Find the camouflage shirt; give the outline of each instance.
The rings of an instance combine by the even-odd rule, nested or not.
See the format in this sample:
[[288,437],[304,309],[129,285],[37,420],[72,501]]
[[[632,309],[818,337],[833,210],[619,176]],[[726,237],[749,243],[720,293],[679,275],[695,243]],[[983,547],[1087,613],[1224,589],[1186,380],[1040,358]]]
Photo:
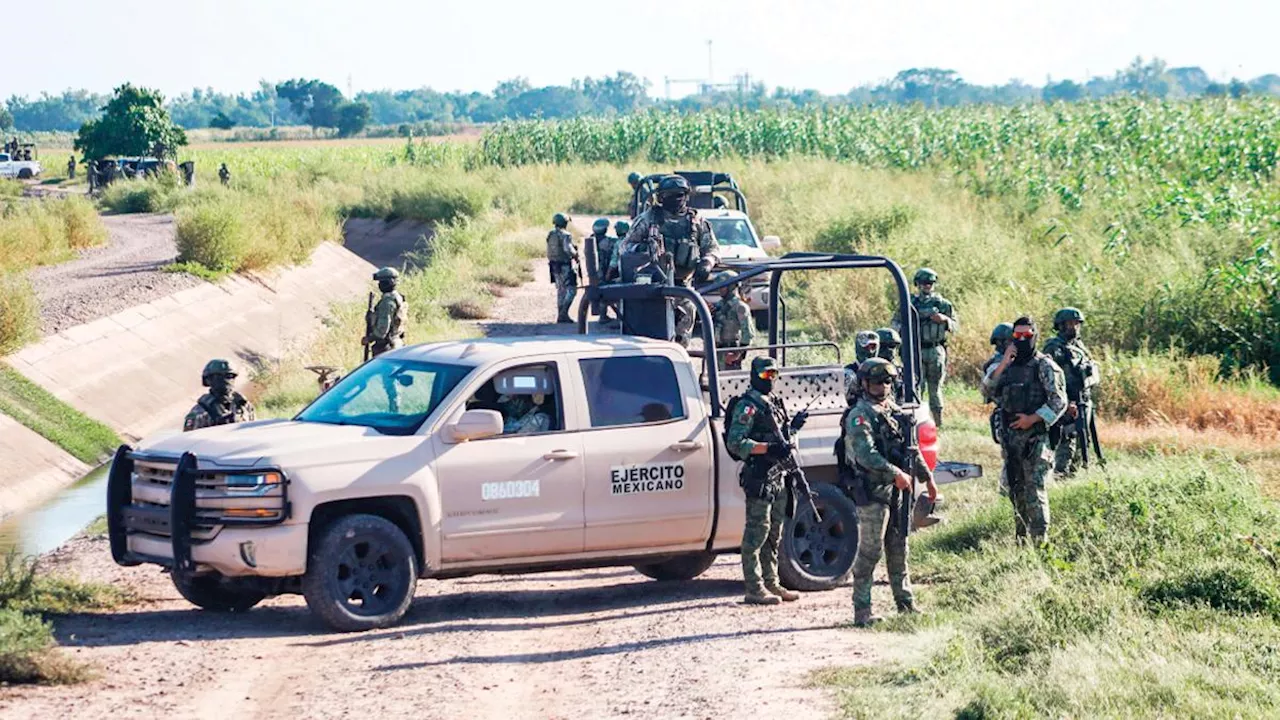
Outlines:
[[550,430],[551,424],[551,416],[540,406],[535,404],[525,396],[514,398],[506,396],[500,396],[499,400],[504,420],[503,434],[530,434],[546,432]]
[[772,441],[780,440],[774,431],[772,422],[764,413],[772,413],[775,420],[781,428],[783,423],[789,422],[789,416],[781,399],[765,396],[754,388],[748,390],[736,404],[727,433],[727,442],[740,458],[749,458],[756,445],[766,445]]
[[[890,503],[896,475],[894,464],[889,459],[891,448],[901,445],[904,439],[903,430],[894,415],[902,411],[890,398],[878,403],[863,395],[845,417],[843,430],[845,442],[845,457],[858,474],[862,474],[867,482],[867,489],[872,498],[884,503]],[[932,474],[917,446],[913,464],[915,480],[928,483],[932,478]]]
[[407,310],[404,298],[399,292],[393,290],[382,295],[374,309],[373,335],[372,339],[375,343],[384,345],[397,343],[402,340],[406,323]]
[[1089,351],[1078,338],[1067,340],[1058,335],[1045,342],[1043,352],[1051,358],[1064,373],[1067,397],[1070,402],[1086,401],[1090,399],[1092,389],[1099,381],[1097,368]]
[[[912,295],[912,303],[920,317],[921,346],[925,348],[945,344],[947,334],[957,332],[958,325],[952,304],[940,295],[936,294],[926,295]],[[935,313],[940,313],[948,317],[948,321],[944,323],[937,323],[927,318]]]
[[683,213],[673,214],[658,206],[648,209],[636,219],[621,246],[620,252],[627,252],[633,248],[646,246],[651,239],[660,240],[665,251],[672,256],[676,284],[687,285],[699,262],[705,258],[710,258],[713,265],[718,259],[719,248],[706,219],[699,216],[693,208],[687,208]]
[[609,280],[615,245],[619,242],[618,238],[606,235],[602,237],[598,236],[595,239],[595,248],[597,264],[597,270],[600,282],[605,282]]
[[716,342],[719,347],[742,347],[749,346],[754,338],[749,306],[738,295],[732,294],[717,303],[712,312],[712,318],[716,333]]
[[[983,364],[981,371],[985,378],[988,372],[1002,361],[1003,357],[1003,352],[997,351]],[[988,394],[988,390],[984,382],[979,389],[985,402],[997,402],[998,398]]]
[[555,263],[568,263],[579,256],[579,251],[568,231],[554,227],[549,233],[546,240],[547,256],[548,261]]
[[[1027,363],[1028,367],[1020,368],[1013,363],[998,377],[994,376],[1000,364],[991,365],[981,382],[981,390],[984,396],[993,399],[1007,413],[1037,414],[1044,420],[1044,428],[1051,428],[1066,410],[1067,402],[1063,373],[1049,357],[1037,352],[1033,359]],[[1022,383],[1023,376],[1034,378],[1032,382]]]
[[252,421],[256,419],[253,404],[237,392],[232,392],[229,403],[222,403],[211,392],[203,395],[185,417],[183,431],[189,431],[219,425]]

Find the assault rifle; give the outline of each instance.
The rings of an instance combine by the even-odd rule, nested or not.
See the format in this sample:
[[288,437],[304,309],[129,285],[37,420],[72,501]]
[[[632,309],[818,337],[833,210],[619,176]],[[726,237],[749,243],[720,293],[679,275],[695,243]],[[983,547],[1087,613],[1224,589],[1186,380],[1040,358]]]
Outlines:
[[363,339],[363,360],[366,362],[371,359],[375,316],[374,311],[374,293],[370,291],[368,298],[367,309],[365,315],[365,335]]
[[[814,502],[814,494],[805,474],[798,461],[797,443],[792,434],[790,422],[780,428],[774,413],[770,412],[769,417],[776,437],[780,437],[789,446],[788,456],[771,467],[767,474],[767,479],[771,482],[781,478],[789,482],[793,491],[804,498],[817,522],[821,522],[821,516]],[[817,396],[815,396],[805,408],[798,413],[793,418],[807,413]]]
[[890,462],[907,474],[910,479],[910,487],[904,491],[894,486],[891,504],[892,519],[895,529],[904,538],[910,534],[916,486],[915,471],[915,462],[919,453],[917,429],[915,424],[914,407],[908,406],[895,415],[895,420],[904,433],[901,448],[896,452],[891,451],[891,455],[901,454],[897,457],[889,457]]
[[1083,466],[1087,468],[1089,464],[1089,446],[1091,443],[1099,465],[1105,467],[1106,461],[1101,449],[1098,438],[1093,403],[1085,401],[1078,401],[1077,406],[1078,411],[1075,421],[1075,429],[1081,449]]

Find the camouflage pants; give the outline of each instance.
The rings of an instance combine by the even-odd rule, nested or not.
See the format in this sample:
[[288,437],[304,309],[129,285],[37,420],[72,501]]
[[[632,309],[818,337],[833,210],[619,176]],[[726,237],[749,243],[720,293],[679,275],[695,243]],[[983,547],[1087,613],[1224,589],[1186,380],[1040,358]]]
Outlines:
[[744,581],[748,592],[762,591],[764,586],[778,586],[778,553],[782,525],[786,518],[788,501],[786,491],[776,493],[773,499],[746,498],[746,517],[741,552]]
[[673,308],[676,314],[675,325],[676,340],[686,346],[692,333],[697,315],[694,303],[686,299],[678,299],[673,301]]
[[944,405],[942,391],[946,376],[946,366],[947,354],[945,346],[939,345],[929,348],[923,348],[921,354],[923,372],[927,387],[929,405],[936,422],[941,426],[941,416]]
[[[1055,452],[1054,473],[1063,476],[1069,476],[1075,473],[1082,461],[1082,441],[1076,432],[1074,422],[1064,416],[1068,423],[1063,426],[1063,433]],[[1085,418],[1087,429],[1088,416],[1092,411],[1086,411]],[[1088,442],[1087,436],[1083,442]]]
[[890,584],[895,601],[899,604],[913,603],[913,597],[907,563],[908,546],[907,539],[890,526],[889,519],[891,514],[889,506],[876,502],[869,502],[856,507],[858,522],[858,545],[853,567],[853,605],[855,610],[870,608],[873,573],[883,553],[886,561]]
[[1029,534],[1035,541],[1043,541],[1046,535],[1050,517],[1047,486],[1053,475],[1052,461],[1053,457],[1047,432],[1031,433],[1006,429],[1003,451],[1005,456],[1004,472],[1008,481],[1010,499],[1014,510],[1016,535],[1021,540]]
[[554,271],[554,279],[556,287],[557,307],[558,317],[568,315],[570,308],[577,293],[576,274],[568,263],[555,266]]

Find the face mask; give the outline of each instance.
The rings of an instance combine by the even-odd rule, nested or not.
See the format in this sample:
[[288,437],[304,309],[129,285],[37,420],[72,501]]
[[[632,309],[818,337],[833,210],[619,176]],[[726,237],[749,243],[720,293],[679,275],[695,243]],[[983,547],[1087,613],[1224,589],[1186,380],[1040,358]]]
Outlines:
[[1016,349],[1017,355],[1014,362],[1020,364],[1024,364],[1032,359],[1035,353],[1035,344],[1034,337],[1030,339],[1016,339],[1013,344]]
[[670,194],[659,200],[662,207],[669,212],[678,212],[682,210],[686,203],[686,199],[684,195],[680,194]]
[[385,293],[394,291],[396,286],[394,281],[384,280],[380,280],[378,283],[379,290]]
[[1074,326],[1065,326],[1062,331],[1062,336],[1068,340],[1073,340],[1077,338],[1079,334],[1079,328]]
[[232,389],[229,380],[224,377],[219,376],[212,379],[210,383],[210,391],[215,397],[222,398],[226,398],[230,396]]
[[772,392],[775,380],[762,378],[755,374],[753,374],[750,380],[751,387],[759,392],[763,394],[768,394]]

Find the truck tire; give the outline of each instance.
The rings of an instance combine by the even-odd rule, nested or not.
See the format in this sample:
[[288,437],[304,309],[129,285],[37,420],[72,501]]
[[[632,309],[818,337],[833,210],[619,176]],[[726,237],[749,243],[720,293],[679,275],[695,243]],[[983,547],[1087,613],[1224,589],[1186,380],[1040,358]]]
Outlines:
[[417,560],[412,545],[398,526],[383,517],[367,514],[355,514],[336,519],[318,533],[309,554],[307,571],[302,580],[303,595],[310,610],[332,629],[342,632],[362,631],[384,627],[399,621],[407,611],[413,599],[417,580]]
[[33,171],[29,168],[23,168],[18,171],[18,179],[26,180],[33,178]]
[[258,604],[268,595],[264,592],[226,579],[216,573],[193,575],[189,573],[171,571],[170,575],[175,587],[184,599],[196,606],[208,611],[237,613],[247,611]]
[[633,566],[640,573],[655,580],[662,581],[685,581],[693,579],[704,573],[714,563],[715,555],[709,552],[700,552],[681,555],[658,563],[640,564]]
[[796,514],[784,524],[779,556],[779,580],[789,589],[804,591],[828,590],[849,583],[858,540],[856,506],[839,487],[829,484],[819,484],[812,487],[817,497],[814,501],[822,518],[820,523],[815,521],[806,503],[798,503]]

